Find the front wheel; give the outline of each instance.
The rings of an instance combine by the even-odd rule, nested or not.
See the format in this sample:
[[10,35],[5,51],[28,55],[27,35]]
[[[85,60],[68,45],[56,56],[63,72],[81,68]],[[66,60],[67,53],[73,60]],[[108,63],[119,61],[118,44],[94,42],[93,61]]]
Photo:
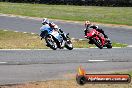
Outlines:
[[73,48],[72,42],[69,40],[68,39],[65,43],[65,47],[70,50],[74,49]]
[[45,40],[47,44],[47,47],[48,45],[51,49],[56,50],[57,49],[57,45],[53,38],[51,37],[53,36],[49,36],[45,38]]
[[112,48],[112,44],[110,43],[105,46],[109,49],[111,49]]
[[102,43],[100,39],[96,40],[98,39],[93,38],[93,41],[96,46],[101,49],[103,49]]

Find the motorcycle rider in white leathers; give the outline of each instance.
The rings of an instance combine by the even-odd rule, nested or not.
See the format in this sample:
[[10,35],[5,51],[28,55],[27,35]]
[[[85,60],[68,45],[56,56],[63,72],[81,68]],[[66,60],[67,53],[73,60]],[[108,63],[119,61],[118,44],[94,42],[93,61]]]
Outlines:
[[[58,33],[64,38],[62,39],[66,39],[64,35],[64,33],[57,25],[52,22],[48,22],[50,21],[46,18],[45,17],[42,21],[43,26],[40,28],[41,34],[40,35],[43,39],[43,33],[42,32],[46,29],[48,29],[50,31],[54,30],[58,31]],[[64,40],[61,45],[62,48],[64,45]]]

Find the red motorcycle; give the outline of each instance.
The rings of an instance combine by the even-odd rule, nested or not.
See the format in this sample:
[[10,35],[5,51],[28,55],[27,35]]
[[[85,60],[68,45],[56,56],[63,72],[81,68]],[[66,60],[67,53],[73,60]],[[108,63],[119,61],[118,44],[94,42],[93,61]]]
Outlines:
[[103,49],[103,47],[106,47],[110,49],[111,47],[112,49],[112,43],[111,43],[109,39],[109,41],[104,38],[103,34],[97,31],[95,30],[97,29],[90,29],[92,30],[88,30],[87,35],[88,40],[89,38],[89,44],[95,44],[98,48]]

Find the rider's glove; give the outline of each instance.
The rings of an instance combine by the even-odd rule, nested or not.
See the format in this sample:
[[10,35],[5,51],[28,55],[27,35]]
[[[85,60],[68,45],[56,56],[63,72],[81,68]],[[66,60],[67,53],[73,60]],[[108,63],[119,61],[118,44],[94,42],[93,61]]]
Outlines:
[[64,32],[60,29],[62,28],[57,29],[62,33]]

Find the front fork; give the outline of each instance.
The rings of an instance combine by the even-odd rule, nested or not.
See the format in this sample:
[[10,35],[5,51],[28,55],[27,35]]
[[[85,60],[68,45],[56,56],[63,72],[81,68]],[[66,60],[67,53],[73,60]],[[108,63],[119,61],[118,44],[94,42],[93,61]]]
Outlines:
[[64,33],[60,35],[62,36],[64,41],[68,41],[67,40],[68,35]]

